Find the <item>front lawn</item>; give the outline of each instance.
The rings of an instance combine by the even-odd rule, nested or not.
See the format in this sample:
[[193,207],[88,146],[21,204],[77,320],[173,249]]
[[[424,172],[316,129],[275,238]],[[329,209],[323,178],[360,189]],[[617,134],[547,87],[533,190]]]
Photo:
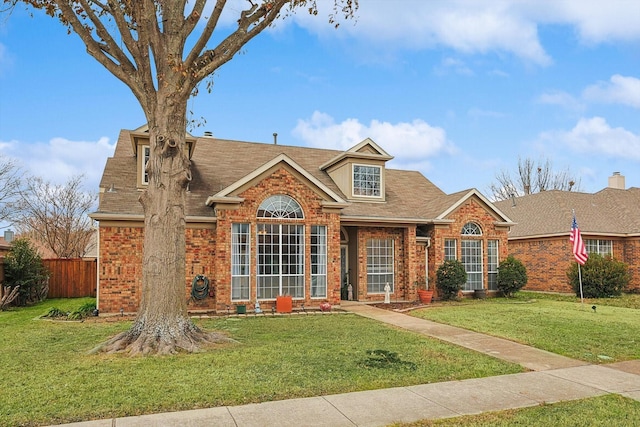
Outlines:
[[528,293],[522,292],[515,299],[493,298],[482,300],[468,300],[439,304],[430,308],[412,311],[412,315],[504,338],[573,358],[593,363],[606,363],[640,358],[640,295],[626,295],[620,298],[597,299],[587,300],[582,305],[579,298],[549,294]]
[[[209,352],[162,357],[134,358],[118,355],[86,355],[90,349],[129,326],[129,322],[62,322],[37,319],[53,306],[69,312],[91,299],[47,300],[37,306],[0,312],[0,367],[0,426],[29,426],[256,402],[461,379],[521,372],[521,367],[350,314],[272,316],[210,319],[196,321],[204,329],[225,331],[239,344],[227,344]],[[392,363],[384,364],[370,350],[395,353]]]

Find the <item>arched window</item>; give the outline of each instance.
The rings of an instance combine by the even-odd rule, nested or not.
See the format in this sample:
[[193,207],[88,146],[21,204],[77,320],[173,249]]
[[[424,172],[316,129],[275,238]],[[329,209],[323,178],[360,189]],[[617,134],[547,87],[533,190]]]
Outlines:
[[304,217],[303,212],[299,203],[289,196],[285,195],[275,195],[268,198],[262,202],[258,209],[257,218],[283,219],[303,219]]
[[471,235],[478,236],[482,235],[482,231],[480,227],[476,224],[472,222],[469,222],[464,225],[461,232],[462,235],[469,236]]
[[465,239],[464,236],[482,236],[482,230],[476,223],[468,222],[462,227],[461,234],[463,237],[461,241],[461,260],[467,273],[467,281],[462,290],[468,291],[483,288],[483,243],[481,239]]

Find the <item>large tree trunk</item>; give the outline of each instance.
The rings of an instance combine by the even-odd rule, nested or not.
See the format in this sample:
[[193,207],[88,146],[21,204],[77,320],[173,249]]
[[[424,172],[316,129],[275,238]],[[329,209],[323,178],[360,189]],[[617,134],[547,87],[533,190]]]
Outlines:
[[188,317],[186,296],[185,251],[185,216],[186,188],[191,178],[188,151],[185,146],[186,104],[169,103],[175,107],[171,109],[159,105],[153,118],[149,121],[150,157],[147,169],[149,176],[148,188],[140,197],[145,215],[142,290],[141,303],[137,317],[130,330],[115,337],[103,345],[100,349],[107,352],[127,352],[131,354],[169,354],[182,350],[190,352],[198,351],[203,345],[229,340],[221,334],[203,332]]

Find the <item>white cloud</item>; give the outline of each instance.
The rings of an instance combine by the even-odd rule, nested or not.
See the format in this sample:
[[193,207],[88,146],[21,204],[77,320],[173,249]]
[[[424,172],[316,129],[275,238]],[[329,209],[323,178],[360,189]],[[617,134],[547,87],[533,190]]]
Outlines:
[[547,2],[539,2],[541,8],[547,8],[548,20],[560,23],[567,23],[575,25],[581,40],[585,43],[594,44],[617,40],[622,41],[631,41],[640,39],[640,26],[638,26],[638,18],[640,14],[640,2],[633,0],[581,1],[569,0],[557,1],[551,0]]
[[617,74],[612,76],[608,82],[601,81],[584,89],[583,96],[587,100],[595,102],[621,104],[630,106],[636,108],[640,108],[640,79],[633,77],[628,77]]
[[0,76],[2,76],[5,70],[6,70],[12,67],[13,63],[13,59],[11,55],[4,44],[0,43]]
[[333,1],[318,1],[319,16],[311,16],[303,10],[299,10],[292,21],[323,37],[349,37],[373,45],[383,55],[386,50],[406,49],[417,50],[444,47],[467,54],[507,53],[532,63],[544,66],[551,64],[553,60],[546,51],[539,36],[539,27],[547,25],[560,25],[573,27],[580,41],[586,44],[596,44],[617,41],[640,41],[640,26],[637,22],[640,15],[640,2],[631,0],[585,1],[569,0],[534,0],[524,1],[490,0],[477,1],[463,0],[451,0],[444,2],[417,0],[361,0],[356,22],[343,22],[337,31],[327,23],[327,17],[332,11]]
[[73,141],[62,138],[53,138],[47,143],[27,143],[15,141],[0,141],[0,154],[16,159],[28,174],[39,177],[56,184],[65,183],[70,177],[83,174],[85,179],[85,190],[97,192],[99,183],[107,158],[113,155],[115,144],[110,144],[108,138],[103,137],[96,141]]
[[299,120],[297,126],[292,132],[294,136],[302,140],[307,146],[345,150],[349,149],[368,137],[373,140],[394,157],[394,167],[401,167],[409,169],[421,169],[429,167],[428,159],[443,153],[453,153],[456,149],[447,139],[444,129],[432,126],[422,120],[416,119],[409,123],[403,122],[394,124],[373,119],[369,125],[362,124],[356,119],[347,119],[340,123],[336,123],[332,117],[324,113],[316,111],[309,119]]
[[543,104],[556,105],[570,110],[579,111],[584,110],[584,105],[580,101],[570,94],[566,92],[560,91],[553,91],[541,94],[536,100],[539,103]]
[[601,155],[614,158],[640,160],[640,136],[620,127],[612,128],[603,117],[581,118],[580,119],[573,129],[569,131],[565,131],[549,132],[542,135],[542,139],[553,143],[562,142],[576,152],[589,153],[594,156]]

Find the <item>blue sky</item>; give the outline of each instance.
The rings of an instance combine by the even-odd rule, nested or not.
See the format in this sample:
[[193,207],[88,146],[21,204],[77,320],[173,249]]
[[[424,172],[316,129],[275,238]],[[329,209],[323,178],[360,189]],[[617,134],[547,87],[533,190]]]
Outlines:
[[[321,11],[315,18],[302,12],[252,40],[239,55],[216,72],[212,94],[203,91],[188,103],[194,118],[204,118],[207,124],[191,131],[196,136],[208,131],[221,138],[271,143],[277,131],[279,144],[347,149],[369,136],[395,158],[388,167],[418,170],[448,193],[474,187],[489,196],[488,187],[499,171],[516,169],[518,157],[550,159],[557,170],[569,169],[579,178],[583,191],[594,192],[606,187],[608,178],[615,170],[626,176],[627,187],[640,187],[640,2],[634,0],[479,1],[361,0],[357,22],[344,22],[337,30],[327,23],[329,0],[319,0]],[[133,129],[145,123],[143,113],[128,88],[87,55],[79,39],[50,18],[36,12],[32,18],[22,9],[0,15],[0,155],[17,159],[28,172],[60,184],[75,174],[85,174],[89,191],[96,191],[106,158],[111,156],[120,129]],[[231,0],[231,9],[241,9],[242,0]]]

